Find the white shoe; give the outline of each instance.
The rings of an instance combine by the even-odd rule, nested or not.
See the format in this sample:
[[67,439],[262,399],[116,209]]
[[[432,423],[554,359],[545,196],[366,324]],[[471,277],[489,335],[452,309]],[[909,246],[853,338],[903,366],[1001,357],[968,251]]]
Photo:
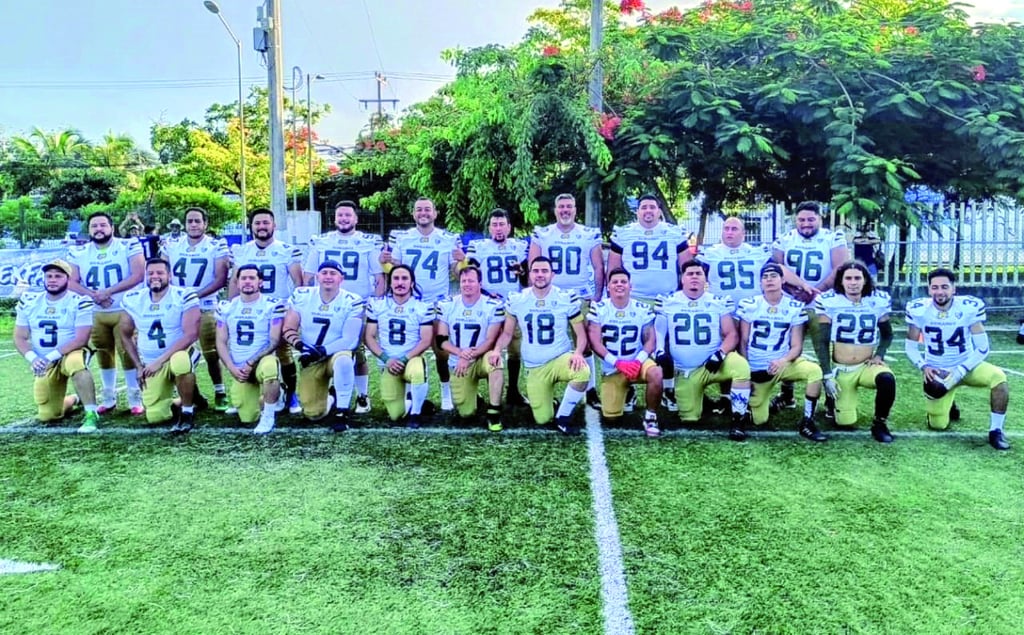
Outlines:
[[279,395],[279,399],[275,404],[275,412],[279,413],[285,410],[287,406],[285,399],[285,392],[282,390]]
[[356,398],[356,405],[354,409],[354,414],[365,414],[371,412],[371,404],[368,395],[358,395]]
[[233,415],[238,413],[238,408],[233,406],[230,406],[225,409],[225,414],[229,415]]
[[261,414],[258,424],[253,430],[253,434],[258,435],[262,435],[267,434],[274,429],[276,421],[274,416],[272,415]]
[[143,406],[141,389],[129,389],[127,392],[127,397],[130,408],[140,408]]
[[105,392],[101,395],[101,399],[98,405],[98,413],[102,415],[113,411],[116,409],[117,401],[115,394]]
[[296,393],[292,398],[289,404],[289,412],[294,415],[302,414],[303,411]]
[[442,395],[442,402],[441,407],[442,411],[450,411],[454,410],[454,405],[452,397],[449,395]]

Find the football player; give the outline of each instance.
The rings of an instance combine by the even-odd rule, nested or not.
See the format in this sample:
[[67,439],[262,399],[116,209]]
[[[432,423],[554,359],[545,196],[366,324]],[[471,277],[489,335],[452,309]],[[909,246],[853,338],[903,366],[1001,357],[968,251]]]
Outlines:
[[[886,292],[874,288],[873,281],[864,263],[852,261],[840,265],[836,271],[834,288],[818,297],[815,310],[821,326],[815,340],[815,349],[824,377],[825,392],[835,400],[835,425],[851,427],[857,423],[857,388],[874,388],[876,392],[871,434],[876,441],[888,444],[894,439],[887,426],[887,418],[895,399],[896,387],[894,375],[883,360],[893,338],[893,330],[889,318],[891,299]],[[804,436],[815,441],[824,441],[827,437],[813,428],[808,428]]]
[[[298,384],[299,400],[304,416],[312,420],[318,420],[330,414],[335,406],[332,428],[336,433],[348,430],[354,381],[355,363],[354,352],[359,345],[363,327],[366,301],[359,296],[342,288],[344,279],[343,266],[334,260],[326,260],[317,267],[316,287],[302,287],[295,290],[289,300],[283,328],[283,339],[300,353],[299,361],[303,368]],[[329,384],[333,377],[334,397],[329,394]]]
[[26,359],[35,377],[33,391],[37,409],[37,418],[43,422],[59,420],[76,404],[75,397],[65,397],[68,378],[72,381],[79,400],[84,404],[85,416],[79,432],[88,433],[97,431],[98,419],[94,380],[88,369],[89,355],[88,344],[93,324],[93,300],[69,290],[69,281],[73,270],[71,265],[61,258],[43,265],[44,292],[23,292],[17,306],[14,333],[14,344],[18,352]]
[[172,433],[185,434],[194,428],[194,413],[195,367],[201,357],[193,346],[198,338],[200,318],[200,302],[194,290],[170,285],[171,268],[167,260],[151,259],[145,264],[147,286],[132,290],[125,295],[119,333],[125,350],[138,368],[147,422],[154,423],[170,420],[172,416],[173,391],[176,387],[180,400],[180,414],[171,429]]
[[[392,231],[387,246],[381,254],[381,261],[385,264],[407,264],[413,272],[421,290],[423,300],[432,306],[450,295],[451,277],[457,265],[467,257],[462,249],[460,237],[434,226],[438,213],[433,202],[425,197],[415,200],[413,212],[415,227],[409,229]],[[447,353],[435,347],[436,365],[441,385],[442,410],[449,411],[453,409]]]
[[[621,268],[630,273],[634,299],[653,307],[657,297],[669,295],[677,289],[679,267],[691,257],[688,242],[680,227],[663,221],[663,215],[658,198],[648,193],[639,198],[636,221],[624,226],[614,228],[611,239],[611,248],[608,259],[608,270]],[[670,411],[676,411],[672,364],[667,358],[662,369],[665,404]],[[631,409],[631,403],[627,403],[627,409]]]
[[192,207],[185,211],[185,238],[165,241],[162,250],[162,257],[172,264],[172,284],[193,289],[199,298],[201,311],[199,343],[213,385],[215,396],[214,407],[219,410],[227,410],[228,402],[216,342],[216,309],[220,290],[226,288],[229,268],[229,252],[225,240],[207,235],[208,219],[207,212],[201,207]]
[[623,415],[623,408],[629,386],[638,382],[646,383],[646,410],[643,421],[644,433],[649,437],[657,437],[661,434],[656,411],[662,395],[662,369],[651,359],[656,349],[657,338],[654,327],[654,314],[649,305],[631,297],[631,274],[621,267],[610,270],[607,286],[609,299],[591,304],[588,319],[587,332],[591,348],[602,360],[603,373],[601,403],[603,417],[612,419]]
[[231,401],[243,423],[250,424],[258,421],[253,434],[268,434],[275,427],[276,407],[281,395],[280,384],[280,362],[274,353],[279,346],[286,307],[278,300],[260,293],[261,277],[258,265],[242,265],[236,269],[234,283],[240,294],[232,300],[221,302],[217,312],[216,345],[221,359],[228,372],[235,380],[231,390]]
[[399,421],[406,412],[405,394],[408,382],[411,401],[406,427],[415,429],[420,427],[422,411],[429,388],[426,375],[426,365],[422,356],[432,345],[435,313],[434,308],[420,298],[416,275],[410,265],[395,265],[388,274],[388,295],[370,300],[364,339],[367,349],[379,359],[381,368],[380,393],[391,421]]
[[[541,254],[548,259],[554,277],[551,283],[564,291],[578,294],[584,302],[582,309],[583,315],[587,313],[590,301],[598,301],[603,297],[605,276],[604,260],[600,230],[581,225],[576,222],[576,201],[571,194],[563,193],[556,196],[554,214],[557,222],[547,227],[537,227],[533,233],[528,256],[530,264]],[[596,363],[592,354],[585,352],[585,360],[590,370],[586,396],[588,406],[600,410],[600,402],[596,390]]]
[[486,415],[489,431],[502,431],[501,414],[501,401],[504,379],[502,370],[487,363],[483,356],[494,346],[504,322],[505,314],[501,301],[483,296],[481,292],[482,273],[478,267],[470,265],[459,272],[461,294],[438,304],[438,345],[448,353],[450,369],[453,376],[451,380],[454,404],[460,417],[469,418],[476,413],[479,381],[487,378],[489,401]]
[[[72,267],[69,284],[70,290],[93,300],[94,306],[91,345],[98,359],[102,387],[98,412],[102,414],[114,410],[117,401],[115,352],[118,342],[117,332],[122,315],[121,300],[126,291],[140,284],[144,277],[145,261],[139,242],[133,238],[113,238],[113,226],[111,217],[102,211],[90,215],[87,220],[90,243],[68,246],[67,260]],[[144,412],[137,369],[133,366],[131,359],[122,348],[120,356],[126,384],[129,407],[132,414],[138,416]]]
[[[537,425],[545,425],[555,418],[556,428],[565,435],[579,434],[579,429],[573,425],[571,417],[574,408],[584,398],[590,371],[583,356],[587,341],[580,299],[575,293],[560,289],[552,284],[553,272],[552,261],[542,255],[531,260],[530,269],[531,286],[520,292],[513,292],[506,302],[504,326],[492,352],[488,354],[487,361],[491,366],[500,367],[502,351],[511,343],[517,324],[523,333],[522,353],[523,363],[527,370],[527,395]],[[553,406],[554,385],[559,382],[568,382],[556,415]],[[575,346],[568,336],[570,328],[575,338]]]
[[[843,232],[822,227],[821,207],[815,202],[802,202],[797,207],[795,217],[795,228],[777,239],[773,245],[773,260],[793,270],[802,281],[814,289],[808,294],[806,287],[783,287],[790,293],[813,308],[816,296],[833,288],[838,267],[849,260],[849,250]],[[777,406],[796,408],[792,383],[783,382]],[[806,334],[814,341],[817,336],[819,322],[812,312],[809,316]],[[833,409],[827,394],[826,419],[832,420]]]
[[[274,214],[269,208],[258,208],[250,214],[249,219],[253,240],[233,247],[230,253],[233,267],[249,264],[257,265],[261,275],[261,294],[287,303],[293,290],[303,284],[301,253],[298,247],[276,240],[275,236],[276,226]],[[277,352],[286,393],[285,400],[292,414],[302,414],[302,409],[295,395],[297,386],[297,372],[290,348],[283,338]],[[230,276],[228,298],[234,298],[240,293],[235,286],[236,276]]]
[[[1009,394],[1006,376],[1001,369],[985,360],[990,348],[988,336],[984,328],[986,313],[984,301],[976,297],[956,294],[956,278],[952,271],[940,267],[928,273],[930,297],[913,300],[905,306],[908,330],[905,348],[907,356],[916,367],[923,371],[928,427],[935,429],[947,429],[950,422],[950,411],[956,389],[965,386],[988,389],[990,393],[990,421],[989,444],[997,450],[1009,450],[1010,446],[1003,432]],[[925,350],[923,357],[919,348],[918,340],[923,334]]]
[[[802,381],[806,383],[803,418],[798,429],[801,435],[809,438],[813,437],[813,419],[821,388],[822,372],[820,366],[802,357],[803,343],[803,330],[807,317],[804,304],[783,294],[782,288],[784,273],[782,265],[768,261],[762,268],[760,274],[761,295],[743,298],[736,313],[740,320],[740,353],[747,359],[751,369],[752,392],[749,405],[754,425],[764,425],[769,419],[769,398],[778,383],[784,381]],[[740,428],[735,435],[741,441],[744,431]]]
[[[313,284],[316,270],[323,261],[332,260],[339,263],[344,271],[343,288],[366,300],[371,297],[379,297],[384,295],[384,277],[380,257],[383,246],[382,238],[378,235],[365,233],[356,229],[359,210],[355,201],[341,200],[335,206],[335,231],[311,237],[303,270],[306,284]],[[361,345],[356,351],[355,381],[356,397],[355,414],[369,413],[371,409],[368,393],[369,370],[364,349]]]
[[681,289],[661,300],[655,310],[658,341],[667,341],[667,351],[660,353],[670,355],[676,371],[675,384],[680,419],[685,423],[695,423],[702,417],[704,392],[707,386],[731,380],[729,395],[733,423],[729,437],[741,441],[742,419],[747,415],[750,392],[750,369],[746,360],[736,352],[739,336],[733,317],[734,305],[730,298],[706,292],[706,264],[692,260],[682,266]]
[[[525,274],[526,259],[529,247],[527,241],[511,237],[512,231],[508,212],[502,209],[496,209],[491,212],[488,227],[490,238],[470,241],[467,250],[467,261],[475,260],[480,268],[483,276],[483,292],[504,303],[511,293],[522,289],[521,281]],[[521,334],[518,329],[508,349],[507,365],[509,377],[506,400],[507,406],[522,406],[526,405],[519,388],[519,383],[521,364]]]

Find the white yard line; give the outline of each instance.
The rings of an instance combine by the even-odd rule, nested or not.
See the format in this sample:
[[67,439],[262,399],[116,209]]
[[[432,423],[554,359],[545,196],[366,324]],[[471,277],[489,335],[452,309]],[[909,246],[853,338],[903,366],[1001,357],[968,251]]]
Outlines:
[[45,563],[35,563],[23,562],[12,560],[0,559],[0,575],[20,574],[53,571],[60,569],[60,565]]
[[587,445],[590,468],[589,472],[595,520],[595,538],[597,543],[604,623],[604,634],[609,635],[633,635],[635,629],[628,603],[628,592],[619,533],[614,511],[610,481],[603,443],[603,434],[598,413],[589,407],[584,406],[585,412]]

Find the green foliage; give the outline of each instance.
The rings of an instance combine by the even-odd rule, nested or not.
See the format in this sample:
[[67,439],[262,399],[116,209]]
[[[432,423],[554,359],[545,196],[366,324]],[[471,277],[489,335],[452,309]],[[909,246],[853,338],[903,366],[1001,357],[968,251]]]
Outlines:
[[38,244],[39,240],[46,238],[59,238],[65,235],[68,224],[64,214],[59,212],[52,213],[45,207],[36,204],[30,196],[21,197],[0,202],[0,229],[5,247],[29,247]]
[[111,203],[117,198],[118,192],[124,181],[124,174],[118,170],[86,168],[82,169],[66,169],[56,173],[49,183],[48,205],[52,208],[74,211],[92,203]]
[[204,188],[180,186],[168,186],[151,193],[140,191],[128,191],[121,194],[113,205],[115,212],[115,222],[120,222],[121,217],[130,212],[138,212],[143,222],[149,225],[159,224],[165,227],[171,219],[183,220],[183,211],[190,206],[202,207],[208,212],[209,228],[213,231],[219,231],[227,223],[244,221],[240,203],[228,200],[221,194]]

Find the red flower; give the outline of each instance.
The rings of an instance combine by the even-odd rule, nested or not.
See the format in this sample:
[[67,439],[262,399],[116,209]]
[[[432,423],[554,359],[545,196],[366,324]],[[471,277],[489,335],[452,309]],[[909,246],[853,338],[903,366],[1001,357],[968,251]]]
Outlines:
[[735,9],[741,12],[753,12],[753,4],[752,0],[745,0],[742,2],[738,2],[734,5]]
[[986,80],[987,74],[986,70],[984,65],[979,64],[971,69],[973,78],[977,82],[982,82]]
[[613,140],[615,132],[621,123],[621,118],[613,115],[611,116],[605,113],[601,113],[598,125],[598,131],[601,136],[608,140]]
[[558,56],[561,52],[560,47],[553,45],[548,45],[543,48],[542,53],[543,57],[549,57]]
[[788,31],[785,36],[787,40],[794,41],[798,38],[798,34],[794,31]]
[[919,29],[914,26],[909,26],[905,28],[905,34],[911,37],[919,35]]
[[384,152],[387,148],[386,144],[382,141],[378,141],[375,145],[375,149],[379,152]]
[[621,0],[620,5],[620,12],[627,15],[630,15],[636,11],[644,11],[644,5],[643,0]]
[[329,174],[334,175],[338,174],[340,172],[340,168],[336,165],[335,164],[332,164],[328,165],[328,170]]
[[670,7],[669,9],[655,16],[655,18],[663,22],[681,23],[684,18],[680,10],[676,7]]

